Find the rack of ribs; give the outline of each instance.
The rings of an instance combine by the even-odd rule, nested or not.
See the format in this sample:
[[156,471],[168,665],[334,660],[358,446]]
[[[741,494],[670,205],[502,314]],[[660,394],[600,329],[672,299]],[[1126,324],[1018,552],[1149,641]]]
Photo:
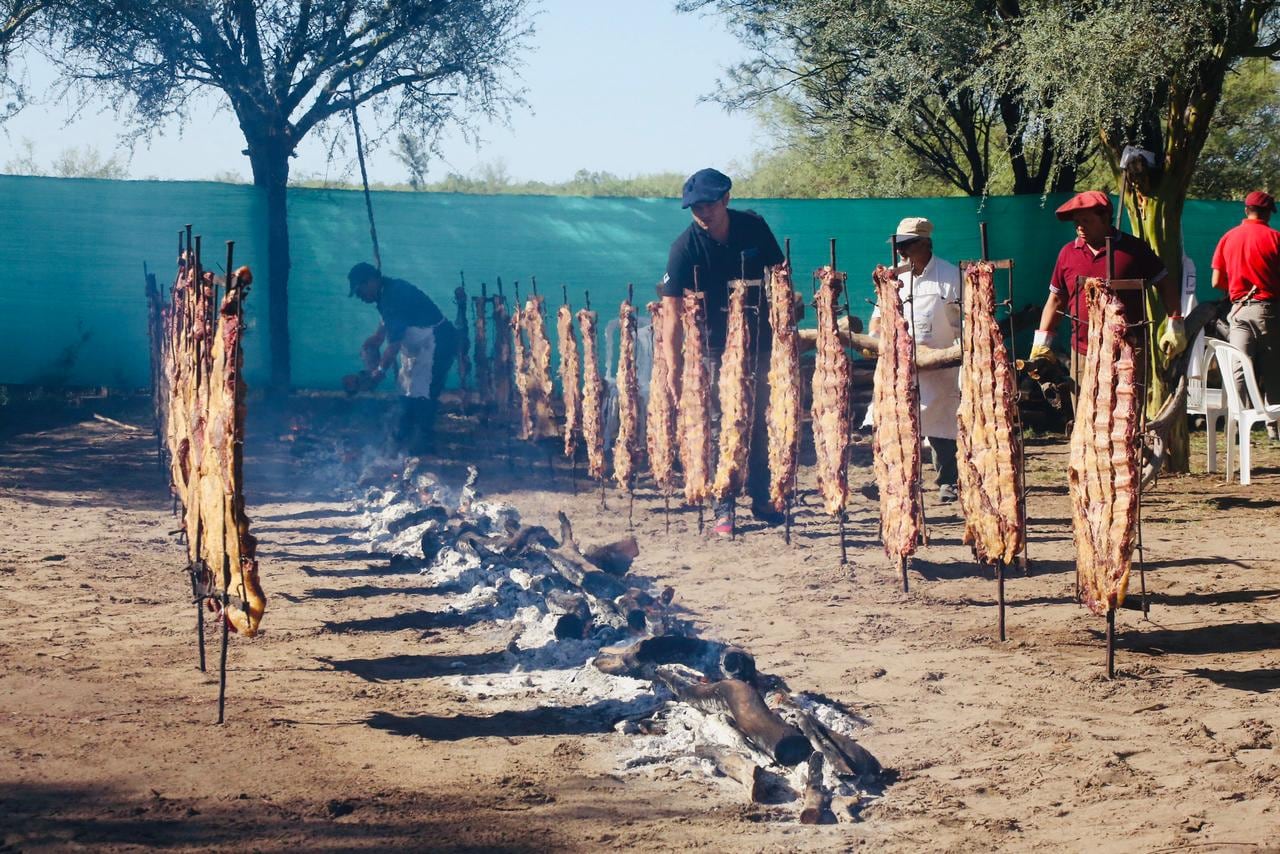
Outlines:
[[769,316],[772,333],[771,357],[768,377],[769,391],[769,404],[767,412],[768,452],[770,474],[769,493],[775,509],[783,512],[793,491],[798,462],[802,410],[799,347],[795,294],[789,267],[784,264],[773,267],[770,272]]
[[683,366],[680,398],[678,408],[678,436],[681,463],[685,479],[684,490],[686,503],[695,506],[705,501],[709,493],[711,445],[710,379],[707,365],[705,327],[705,302],[702,292],[691,292],[684,295],[681,319],[683,338]]
[[635,309],[630,300],[626,300],[620,305],[619,320],[619,355],[616,378],[616,385],[618,393],[618,431],[614,448],[614,479],[621,489],[631,489],[634,484],[634,471],[639,445],[639,391],[636,360],[636,343],[637,321]]
[[1022,483],[1020,465],[1022,450],[1015,411],[1017,388],[1000,327],[995,320],[994,267],[986,261],[965,266],[963,295],[965,323],[960,376],[961,385],[958,424],[959,498],[965,521],[963,541],[971,544],[978,562],[1011,564],[1021,550],[1025,532],[1021,507]]
[[874,375],[873,398],[874,416],[874,468],[880,495],[881,535],[885,551],[892,558],[906,558],[914,553],[920,534],[921,505],[920,496],[921,463],[914,342],[903,313],[898,280],[889,268],[878,266],[873,274],[880,313],[880,349]]
[[490,300],[486,295],[479,297],[473,297],[474,331],[474,353],[475,381],[480,400],[483,404],[491,399],[490,371],[486,319],[487,308]]
[[492,360],[490,364],[493,393],[493,398],[499,413],[506,413],[512,404],[512,338],[507,332],[511,325],[511,319],[508,314],[505,296],[497,293],[493,298],[492,320],[495,331]]
[[587,454],[587,476],[601,481],[605,476],[604,433],[602,420],[603,384],[601,376],[597,334],[597,313],[583,308],[577,313],[583,348],[583,358],[582,435]]
[[744,280],[730,282],[726,340],[719,375],[719,401],[721,416],[719,439],[719,456],[715,477],[710,490],[715,500],[724,501],[739,493],[744,483],[748,461],[754,385],[750,373],[751,334],[746,317],[746,300],[748,285]]
[[457,353],[457,369],[459,378],[460,388],[465,390],[470,373],[471,366],[470,357],[470,343],[468,339],[467,306],[468,300],[464,286],[460,286],[454,291],[456,308],[455,325],[458,334]]
[[530,360],[530,352],[524,333],[524,313],[518,303],[510,319],[515,388],[519,399],[520,423],[518,438],[529,439],[533,437],[534,425],[530,397],[530,381],[528,364]]
[[551,404],[553,393],[553,385],[551,377],[551,346],[546,332],[545,301],[543,295],[533,294],[528,298],[523,313],[523,330],[528,342],[525,366],[525,394],[531,414],[530,438],[537,439],[553,437],[559,434],[554,422]]
[[244,508],[243,481],[243,446],[245,435],[246,389],[242,376],[243,359],[240,344],[242,333],[242,310],[240,304],[246,293],[242,285],[231,290],[223,301],[219,312],[217,333],[213,341],[206,401],[207,413],[200,467],[198,513],[203,530],[202,556],[221,589],[229,595],[230,601],[225,617],[236,631],[249,637],[256,633],[265,608],[265,598],[259,581],[255,539],[249,531],[249,521]]
[[1126,339],[1126,323],[1120,301],[1099,278],[1085,281],[1088,319],[1088,351],[1083,355],[1075,421],[1071,435],[1068,480],[1077,557],[1077,579],[1084,603],[1093,613],[1101,615],[1122,605],[1127,591],[1136,532],[1139,497],[1137,441],[1140,415],[1134,347]]
[[565,417],[564,434],[564,454],[571,459],[575,456],[581,425],[582,397],[580,364],[572,310],[567,303],[560,306],[557,312],[557,326],[559,357],[559,368]]
[[837,302],[844,283],[844,275],[827,266],[817,271],[820,283],[815,300],[817,323],[817,351],[813,384],[813,395],[811,415],[817,461],[818,484],[825,510],[834,516],[842,513],[848,500],[847,459],[849,436],[851,367],[848,354],[839,338],[837,322]]
[[670,378],[671,366],[667,363],[665,350],[663,306],[661,301],[654,301],[647,304],[653,331],[653,361],[646,414],[646,439],[650,470],[661,492],[666,496],[675,490],[675,457],[677,445],[675,405],[670,392]]

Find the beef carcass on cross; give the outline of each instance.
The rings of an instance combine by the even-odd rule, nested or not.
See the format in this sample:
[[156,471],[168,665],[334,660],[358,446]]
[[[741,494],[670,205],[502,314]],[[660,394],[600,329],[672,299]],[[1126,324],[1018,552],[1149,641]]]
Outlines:
[[1021,439],[1016,426],[1016,382],[1000,328],[995,317],[993,266],[985,261],[965,266],[963,295],[965,326],[962,347],[960,402],[957,414],[958,475],[959,497],[965,521],[963,540],[971,544],[976,558],[981,564],[1012,563],[1021,550],[1026,530],[1022,512]]
[[675,467],[677,440],[675,403],[671,395],[671,381],[670,374],[672,366],[668,364],[664,336],[665,310],[661,301],[654,301],[647,305],[654,337],[653,342],[653,359],[646,416],[646,440],[650,470],[660,491],[665,497],[675,490]]
[[1075,419],[1070,441],[1068,480],[1072,509],[1078,585],[1085,605],[1099,616],[1122,605],[1126,594],[1135,542],[1139,497],[1139,461],[1138,445],[1140,406],[1135,349],[1126,336],[1127,329],[1122,303],[1100,278],[1085,281],[1088,322],[1088,347],[1081,364]]
[[582,418],[582,433],[587,455],[587,475],[596,480],[603,480],[606,474],[605,465],[602,400],[603,382],[601,376],[597,332],[597,312],[582,308],[577,314],[582,339],[583,353],[582,365],[583,377]]
[[815,300],[817,329],[817,350],[813,384],[813,395],[811,416],[817,464],[819,490],[827,513],[837,515],[843,512],[848,500],[847,457],[849,444],[851,367],[849,357],[839,337],[837,321],[837,307],[839,295],[845,285],[844,275],[827,266],[818,271],[819,285]]
[[630,300],[626,300],[620,305],[619,322],[619,355],[616,378],[616,386],[618,394],[618,431],[614,447],[614,478],[620,489],[633,489],[636,458],[639,448],[639,388],[636,361],[636,346],[637,320],[635,310]]
[[784,511],[795,487],[800,441],[802,402],[796,296],[788,264],[781,264],[770,269],[769,313],[772,341],[768,379],[769,389],[769,404],[767,412],[768,454],[770,473],[769,492],[775,510]]
[[553,389],[551,374],[551,346],[546,332],[545,301],[543,295],[533,294],[527,299],[522,316],[522,328],[528,343],[525,366],[525,395],[530,410],[529,438],[537,440],[556,436],[558,432],[554,422],[551,404]]
[[725,501],[736,495],[741,489],[746,477],[752,426],[754,386],[750,372],[751,331],[746,317],[747,281],[737,280],[729,283],[729,301],[726,339],[718,378],[720,411],[719,456],[714,480],[710,492],[717,501]]
[[683,365],[678,413],[678,439],[680,447],[680,459],[684,475],[684,491],[686,504],[695,505],[703,503],[708,496],[710,484],[711,444],[710,379],[707,361],[705,326],[705,300],[702,292],[686,292],[683,297],[681,320],[683,339],[682,351]]
[[898,279],[889,268],[879,265],[873,273],[880,316],[880,348],[874,375],[873,398],[874,469],[880,495],[881,535],[884,548],[890,558],[900,559],[914,554],[921,532],[922,509],[920,499],[921,462],[918,394],[913,338],[903,313]]
[[577,443],[581,428],[582,397],[580,364],[572,311],[566,302],[557,310],[557,326],[560,374],[565,420],[563,437],[565,455],[572,459],[576,454]]

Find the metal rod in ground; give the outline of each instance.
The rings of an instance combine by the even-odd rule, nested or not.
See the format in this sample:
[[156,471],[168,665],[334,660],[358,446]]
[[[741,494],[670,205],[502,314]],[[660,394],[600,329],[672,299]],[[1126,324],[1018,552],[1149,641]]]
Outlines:
[[205,648],[203,607],[204,603],[198,572],[189,567],[189,573],[191,577],[192,591],[197,613],[196,627],[197,631],[198,653],[198,669],[202,672],[206,672],[206,655]]
[[698,531],[700,535],[704,533],[705,525],[704,510],[704,506],[699,505],[698,510]]
[[629,497],[628,506],[628,530],[634,530],[633,516],[635,496],[634,487],[629,485],[628,492]]
[[602,477],[600,480],[600,509],[606,509],[605,490],[605,479]]
[[1004,565],[1003,561],[997,561],[994,566],[997,586],[998,616],[998,637],[1001,642],[1006,641],[1006,618],[1005,585]]
[[1106,671],[1108,679],[1114,679],[1115,672],[1114,665],[1115,618],[1115,609],[1113,608],[1108,610],[1107,614],[1106,635]]
[[226,687],[226,667],[228,648],[228,636],[229,632],[227,610],[229,606],[229,594],[224,590],[221,599],[222,603],[221,618],[222,624],[220,662],[218,707],[218,716],[217,723],[221,725],[224,721]]
[[670,532],[670,498],[669,494],[664,493],[664,511],[665,531],[668,536]]
[[848,566],[845,532],[845,510],[842,508],[837,515],[839,544],[840,548],[840,564],[842,568]]
[[784,508],[784,542],[787,546],[791,544],[792,507],[792,496],[788,494]]
[[904,593],[909,591],[908,560],[907,556],[900,556],[900,571],[902,583],[902,588]]

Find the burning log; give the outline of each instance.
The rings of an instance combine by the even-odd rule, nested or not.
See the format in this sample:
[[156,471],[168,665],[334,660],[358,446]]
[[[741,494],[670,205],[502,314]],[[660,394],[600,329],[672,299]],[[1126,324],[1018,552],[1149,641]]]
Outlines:
[[727,714],[735,726],[752,745],[780,764],[789,767],[805,760],[813,753],[813,747],[798,729],[786,723],[766,705],[755,687],[741,680],[726,679],[711,683],[702,683],[668,669],[660,669],[655,672],[655,679],[666,687],[680,700],[710,714]]
[[681,392],[678,410],[678,440],[680,448],[680,458],[685,480],[684,492],[686,504],[697,505],[705,501],[709,493],[711,446],[710,381],[707,363],[705,328],[705,303],[703,293],[693,292],[684,294],[681,320],[683,335],[683,367]]
[[822,782],[823,754],[819,752],[814,752],[808,757],[803,805],[799,818],[801,824],[810,825],[822,823],[830,823],[835,820],[827,808],[828,794]]
[[881,319],[880,329],[883,343],[876,367],[874,389],[874,467],[880,495],[881,535],[886,554],[893,558],[906,558],[914,553],[920,533],[921,508],[919,487],[921,475],[918,393],[913,360],[914,342],[903,313],[896,276],[887,267],[877,266],[874,276]]
[[719,440],[719,459],[710,494],[719,501],[724,501],[736,495],[741,489],[746,476],[751,428],[753,386],[748,360],[751,346],[750,331],[746,319],[746,294],[748,286],[744,280],[730,283],[728,323],[726,339],[719,376],[719,399],[721,416]]
[[826,512],[833,515],[842,514],[848,499],[847,460],[849,441],[849,407],[850,365],[848,356],[837,338],[836,312],[838,296],[843,286],[842,276],[830,267],[824,267],[818,273],[820,284],[816,297],[818,340],[818,353],[813,382],[812,422],[818,469],[818,483]]
[[564,454],[571,459],[575,457],[579,434],[581,430],[582,410],[581,370],[572,312],[567,303],[557,310],[557,327],[560,363],[560,376],[565,417],[564,432]]
[[1136,534],[1139,493],[1139,477],[1136,443],[1140,408],[1134,347],[1126,339],[1126,324],[1121,303],[1099,278],[1085,281],[1088,304],[1088,346],[1082,367],[1075,422],[1071,436],[1068,475],[1077,558],[1077,579],[1084,604],[1095,614],[1103,615],[1121,606],[1126,595]]
[[587,454],[587,475],[596,480],[603,480],[605,472],[604,437],[602,418],[603,394],[603,382],[601,378],[597,333],[597,313],[584,308],[577,313],[582,338],[583,358],[582,432]]
[[751,803],[763,803],[769,796],[769,787],[765,770],[752,760],[739,754],[710,745],[698,745],[695,749],[695,755],[699,758],[709,761],[720,773],[743,786]]
[[769,491],[775,510],[784,511],[794,490],[800,443],[801,409],[801,383],[795,294],[788,265],[778,265],[771,270],[769,301],[769,316],[772,333],[772,342],[768,380],[770,392],[767,419],[770,478]]
[[619,356],[616,379],[616,386],[618,393],[618,431],[614,448],[614,478],[620,489],[629,490],[633,488],[636,457],[639,447],[639,392],[636,362],[636,337],[637,321],[633,304],[628,300],[621,304],[619,318]]
[[966,266],[963,294],[966,323],[958,416],[959,476],[959,497],[965,520],[964,541],[972,544],[976,559],[982,563],[1010,565],[1022,549],[1025,528],[1021,505],[1022,485],[1020,460],[1022,451],[1015,407],[1016,386],[1002,334],[994,318],[993,266],[984,262]]

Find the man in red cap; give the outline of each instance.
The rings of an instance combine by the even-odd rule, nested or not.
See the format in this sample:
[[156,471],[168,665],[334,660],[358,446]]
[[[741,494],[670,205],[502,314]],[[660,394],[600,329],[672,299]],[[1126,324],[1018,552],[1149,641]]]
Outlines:
[[[1058,313],[1065,306],[1069,314],[1077,318],[1072,346],[1078,354],[1087,351],[1088,316],[1084,290],[1076,285],[1080,277],[1106,278],[1108,274],[1107,237],[1111,238],[1113,277],[1117,279],[1141,279],[1158,286],[1168,318],[1158,343],[1166,358],[1171,358],[1187,347],[1177,283],[1171,282],[1164,265],[1145,242],[1111,226],[1112,206],[1108,194],[1096,190],[1079,193],[1056,210],[1059,220],[1075,222],[1076,238],[1061,249],[1052,274],[1048,297],[1033,343],[1031,359],[1056,359],[1050,346],[1060,319]],[[1143,319],[1142,296],[1139,291],[1120,291],[1118,295],[1129,323],[1140,323]]]
[[[1229,343],[1246,353],[1253,361],[1264,395],[1270,403],[1280,402],[1280,267],[1280,233],[1269,226],[1269,221],[1276,208],[1275,198],[1263,191],[1254,191],[1245,196],[1245,219],[1225,234],[1218,243],[1212,261],[1212,287],[1224,290],[1234,305],[1230,314]],[[1243,387],[1243,377],[1237,377],[1237,387]]]

